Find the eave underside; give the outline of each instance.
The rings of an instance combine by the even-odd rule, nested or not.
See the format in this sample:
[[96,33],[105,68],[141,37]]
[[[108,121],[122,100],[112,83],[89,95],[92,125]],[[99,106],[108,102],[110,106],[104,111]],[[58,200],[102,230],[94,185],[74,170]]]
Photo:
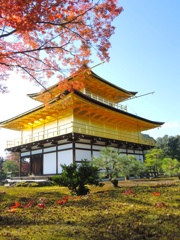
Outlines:
[[34,111],[28,113],[0,123],[1,127],[13,130],[24,130],[29,129],[33,126],[34,127],[42,125],[44,123],[50,122],[59,118],[67,116],[74,114],[78,115],[83,118],[88,118],[97,121],[110,124],[117,125],[139,132],[155,128],[160,126],[164,123],[160,122],[156,122],[145,119],[120,110],[115,109],[102,103],[100,103],[85,96],[81,93],[71,93],[66,96],[62,99],[57,100],[53,102],[47,106],[41,106]]
[[73,100],[74,106],[73,105],[74,113],[74,114],[78,114],[78,115],[83,117],[84,118],[90,118],[103,123],[114,124],[112,125],[120,126],[123,128],[131,129],[139,132],[152,129],[158,127],[159,127],[164,123],[160,122],[157,122],[142,118],[132,114],[126,112],[122,110],[119,110],[96,101],[86,96],[84,96],[80,93],[76,93],[78,94],[73,96]]

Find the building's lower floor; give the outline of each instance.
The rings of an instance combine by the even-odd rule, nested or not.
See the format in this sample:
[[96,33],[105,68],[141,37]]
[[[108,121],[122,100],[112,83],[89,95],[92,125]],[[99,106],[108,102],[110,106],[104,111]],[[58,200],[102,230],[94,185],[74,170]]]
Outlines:
[[74,162],[79,163],[84,159],[91,160],[93,156],[98,157],[102,148],[108,146],[118,149],[120,153],[133,155],[141,161],[144,161],[144,151],[149,149],[153,146],[139,144],[130,142],[126,142],[110,139],[74,133],[70,133],[72,134],[67,134],[57,137],[37,142],[34,142],[27,145],[22,145],[15,148],[7,149],[7,150],[16,152],[20,152],[20,176],[26,176],[33,175],[37,176],[50,175],[54,175],[60,173],[62,169],[60,165],[64,164],[68,165]]

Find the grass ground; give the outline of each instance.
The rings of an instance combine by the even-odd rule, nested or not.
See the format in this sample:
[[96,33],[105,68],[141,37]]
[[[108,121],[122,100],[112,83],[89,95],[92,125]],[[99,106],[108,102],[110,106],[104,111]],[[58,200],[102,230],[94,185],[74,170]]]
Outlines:
[[127,182],[121,181],[118,188],[113,188],[110,183],[106,183],[102,188],[98,187],[91,187],[91,191],[89,195],[80,197],[75,197],[69,196],[69,192],[67,188],[57,187],[47,187],[37,188],[23,187],[9,188],[2,186],[0,188],[0,239],[22,240],[26,239],[41,240],[90,240],[141,240],[145,239],[160,240],[180,240],[180,181],[173,179],[155,179],[153,180],[132,180]]

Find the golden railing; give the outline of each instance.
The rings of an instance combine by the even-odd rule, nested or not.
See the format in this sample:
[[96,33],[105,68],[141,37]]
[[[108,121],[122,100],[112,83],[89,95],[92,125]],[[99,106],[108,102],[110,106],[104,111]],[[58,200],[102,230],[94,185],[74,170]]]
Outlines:
[[152,139],[144,139],[141,133],[133,133],[131,134],[125,133],[118,131],[113,131],[106,128],[101,128],[89,125],[77,123],[75,122],[69,122],[69,123],[55,127],[47,129],[43,131],[36,132],[20,138],[17,138],[13,140],[7,141],[7,148],[15,147],[18,146],[34,142],[51,138],[55,137],[74,132],[74,133],[78,133],[88,135],[105,138],[109,138],[109,139],[125,141],[135,143],[150,145],[154,146],[154,140]]
[[115,103],[104,98],[91,92],[86,90],[85,88],[83,91],[84,94],[92,98],[93,99],[94,99],[105,104],[118,109],[121,110],[128,112],[127,111],[127,107],[128,106],[117,103]]

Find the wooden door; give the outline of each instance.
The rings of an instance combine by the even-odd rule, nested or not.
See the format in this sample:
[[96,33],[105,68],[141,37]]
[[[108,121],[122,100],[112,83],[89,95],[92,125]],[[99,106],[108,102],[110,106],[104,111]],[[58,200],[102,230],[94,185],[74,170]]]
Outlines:
[[41,154],[37,154],[39,155],[32,155],[31,158],[31,174],[36,175],[42,175],[43,173],[43,155]]

